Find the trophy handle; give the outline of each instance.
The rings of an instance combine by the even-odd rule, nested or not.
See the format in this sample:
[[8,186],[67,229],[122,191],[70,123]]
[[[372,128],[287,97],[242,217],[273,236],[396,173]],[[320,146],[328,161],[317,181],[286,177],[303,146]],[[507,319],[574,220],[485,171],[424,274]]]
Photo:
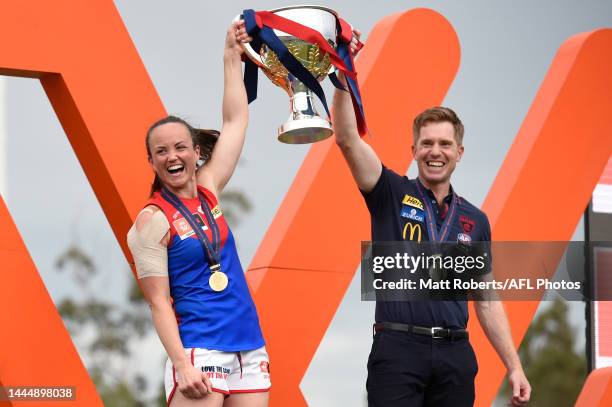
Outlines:
[[[250,59],[257,65],[261,67],[265,67],[265,65],[262,60],[260,55],[254,51],[254,50],[249,43],[241,43],[242,48],[246,51],[245,52],[246,56]],[[242,14],[238,14],[233,20],[233,22],[240,21],[238,20],[242,19]]]

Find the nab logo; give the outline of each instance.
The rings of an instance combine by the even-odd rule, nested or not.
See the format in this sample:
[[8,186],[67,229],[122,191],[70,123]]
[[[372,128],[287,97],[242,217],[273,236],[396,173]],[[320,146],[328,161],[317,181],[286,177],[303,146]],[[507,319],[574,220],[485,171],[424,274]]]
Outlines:
[[[403,239],[405,240],[421,242],[422,238],[422,232],[421,225],[419,224],[414,224],[410,222],[407,222],[403,230]],[[408,232],[409,239],[406,239],[407,233]],[[415,241],[415,237],[416,235],[416,239]]]

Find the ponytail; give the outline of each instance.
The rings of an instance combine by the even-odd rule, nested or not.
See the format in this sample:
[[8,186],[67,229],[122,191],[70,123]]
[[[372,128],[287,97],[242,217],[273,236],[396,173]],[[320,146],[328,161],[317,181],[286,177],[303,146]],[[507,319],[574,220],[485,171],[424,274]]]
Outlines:
[[196,129],[194,128],[192,132],[192,137],[195,145],[199,146],[200,152],[200,159],[206,162],[211,158],[212,152],[220,134],[220,132],[216,130],[208,129]]

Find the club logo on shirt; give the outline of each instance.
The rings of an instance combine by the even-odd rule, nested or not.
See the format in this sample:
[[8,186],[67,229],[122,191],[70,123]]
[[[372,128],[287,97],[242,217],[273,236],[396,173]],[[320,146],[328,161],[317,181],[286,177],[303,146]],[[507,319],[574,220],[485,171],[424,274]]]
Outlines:
[[260,368],[261,372],[265,373],[269,373],[269,363],[266,361],[261,361],[260,364]]
[[424,220],[424,211],[413,208],[403,204],[401,212],[401,216],[418,222],[423,222]]
[[422,202],[418,199],[412,196],[405,194],[405,195],[402,201],[402,204],[411,206],[418,209],[423,210],[424,208]]
[[[179,236],[181,240],[183,240],[195,234],[195,233],[185,218],[181,217],[180,219],[173,221],[173,225]],[[195,213],[194,216],[196,224],[197,224],[205,231],[208,229],[199,213]]]
[[[421,242],[422,238],[422,232],[421,225],[417,223],[414,224],[410,222],[407,222],[403,230],[403,239],[405,240]],[[408,240],[407,238],[407,234],[409,238]]]
[[464,233],[470,235],[473,230],[475,226],[475,222],[467,216],[462,215],[458,218],[462,226]]

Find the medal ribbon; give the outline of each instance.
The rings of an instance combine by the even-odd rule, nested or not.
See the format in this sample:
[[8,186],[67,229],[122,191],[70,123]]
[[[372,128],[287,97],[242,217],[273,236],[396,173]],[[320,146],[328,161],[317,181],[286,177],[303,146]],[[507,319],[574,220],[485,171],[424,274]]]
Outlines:
[[416,183],[419,194],[426,210],[426,217],[430,239],[430,241],[442,242],[446,240],[449,231],[455,216],[457,203],[457,195],[453,192],[451,204],[450,208],[440,229],[440,234],[438,234],[437,225],[435,219],[434,211],[428,198],[419,180],[417,179]]
[[[264,44],[274,51],[290,74],[297,78],[320,99],[329,117],[330,113],[324,93],[318,81],[289,51],[272,29],[276,29],[288,33],[309,43],[318,45],[321,51],[328,54],[333,65],[345,74],[358,125],[358,129],[361,136],[365,135],[367,131],[361,98],[352,56],[350,52],[350,42],[352,38],[352,31],[350,25],[341,19],[337,18],[338,30],[339,34],[337,39],[338,51],[334,50],[319,32],[296,22],[285,18],[268,11],[255,12],[251,9],[242,11],[247,32],[253,39],[251,45],[255,52],[259,53],[262,45]],[[249,104],[257,98],[257,77],[258,67],[247,57],[244,78]],[[340,84],[334,72],[329,75],[334,86],[342,90],[347,90]],[[359,42],[358,50],[364,45]]]
[[202,194],[198,192],[198,196],[212,234],[212,244],[206,234],[196,222],[192,213],[183,203],[178,196],[174,194],[165,187],[161,189],[161,196],[172,205],[176,209],[177,209],[189,224],[201,243],[203,250],[207,258],[212,272],[218,271],[220,263],[219,253],[220,243],[220,232],[217,224],[211,211]]

